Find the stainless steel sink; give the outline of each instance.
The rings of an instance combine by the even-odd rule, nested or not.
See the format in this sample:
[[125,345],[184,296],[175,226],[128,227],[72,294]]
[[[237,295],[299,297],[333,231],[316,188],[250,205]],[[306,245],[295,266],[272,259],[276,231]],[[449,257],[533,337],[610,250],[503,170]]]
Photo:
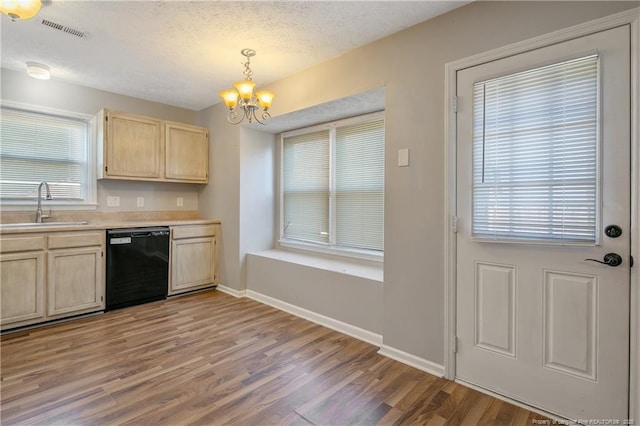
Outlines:
[[89,225],[94,224],[94,222],[86,221],[61,221],[59,222],[48,222],[38,223],[32,222],[22,223],[18,223],[0,224],[0,229],[7,229],[20,228],[35,227],[58,226],[76,226]]

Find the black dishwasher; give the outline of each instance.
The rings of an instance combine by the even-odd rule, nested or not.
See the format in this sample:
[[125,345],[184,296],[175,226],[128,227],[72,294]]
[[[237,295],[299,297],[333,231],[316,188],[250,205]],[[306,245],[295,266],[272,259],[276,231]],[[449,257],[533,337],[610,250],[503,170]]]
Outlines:
[[107,229],[106,286],[106,310],[111,310],[158,300],[166,299],[168,287],[169,243],[169,227],[145,227],[139,228]]

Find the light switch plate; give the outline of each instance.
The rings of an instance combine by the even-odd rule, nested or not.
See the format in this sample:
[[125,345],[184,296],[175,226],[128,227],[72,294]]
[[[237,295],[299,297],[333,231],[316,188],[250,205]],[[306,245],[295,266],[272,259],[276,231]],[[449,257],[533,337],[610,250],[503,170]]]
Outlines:
[[143,207],[144,205],[144,197],[137,197],[137,207]]
[[177,197],[176,205],[179,207],[182,207],[183,205],[183,197]]
[[405,167],[409,166],[409,151],[408,147],[403,149],[399,149],[398,152],[398,166],[401,167]]

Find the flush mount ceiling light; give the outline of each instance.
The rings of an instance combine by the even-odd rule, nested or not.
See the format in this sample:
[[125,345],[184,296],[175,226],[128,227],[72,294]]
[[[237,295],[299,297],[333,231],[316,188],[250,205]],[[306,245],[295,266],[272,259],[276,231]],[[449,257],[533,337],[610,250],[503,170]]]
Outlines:
[[0,0],[0,12],[10,17],[13,21],[31,19],[39,12],[43,4],[42,0]]
[[268,111],[274,97],[274,93],[266,90],[258,91],[253,96],[253,89],[256,84],[252,79],[253,72],[250,67],[250,58],[256,55],[255,51],[251,49],[242,49],[241,54],[246,57],[243,74],[246,76],[245,80],[234,83],[234,89],[224,90],[219,93],[229,110],[228,115],[228,121],[233,124],[239,124],[246,118],[250,124],[254,120],[261,124],[265,124],[271,117]]
[[42,80],[50,80],[50,68],[43,64],[32,62],[27,62],[27,73],[30,77]]

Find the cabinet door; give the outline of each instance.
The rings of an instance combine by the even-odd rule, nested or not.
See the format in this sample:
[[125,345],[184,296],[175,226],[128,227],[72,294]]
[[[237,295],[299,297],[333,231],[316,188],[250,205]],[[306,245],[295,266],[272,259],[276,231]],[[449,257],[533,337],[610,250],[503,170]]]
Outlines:
[[44,251],[27,252],[6,254],[0,255],[0,279],[1,317],[0,322],[3,326],[12,324],[14,326],[36,322],[44,317],[45,313],[44,280],[45,274]]
[[184,125],[176,123],[165,123],[165,175],[166,179],[206,183],[208,180],[208,147],[209,145],[207,129],[193,126]]
[[213,285],[215,281],[215,268],[214,264],[215,242],[215,237],[206,237],[178,240],[174,240],[172,244],[171,281],[169,294],[173,294],[205,287]]
[[108,112],[106,116],[106,126],[107,130],[105,144],[105,177],[156,178],[161,178],[162,132],[161,121],[134,115]]
[[48,312],[48,316],[62,316],[104,309],[103,272],[102,247],[86,247],[84,248],[60,249],[48,251]]

